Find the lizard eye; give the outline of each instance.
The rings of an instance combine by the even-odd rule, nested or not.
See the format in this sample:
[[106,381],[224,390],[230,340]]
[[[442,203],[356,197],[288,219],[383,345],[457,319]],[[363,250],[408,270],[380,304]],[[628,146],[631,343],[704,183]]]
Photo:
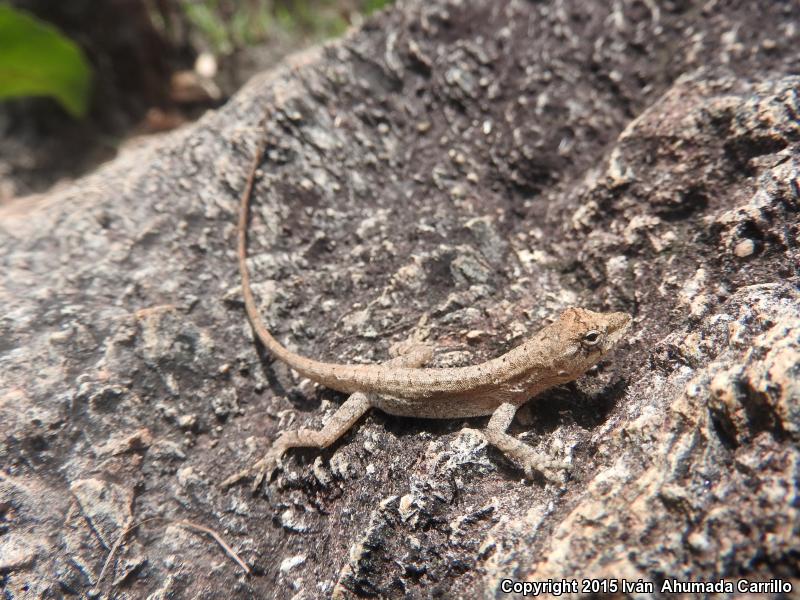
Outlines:
[[601,339],[601,332],[596,330],[589,330],[584,336],[582,340],[583,345],[589,347],[597,345]]

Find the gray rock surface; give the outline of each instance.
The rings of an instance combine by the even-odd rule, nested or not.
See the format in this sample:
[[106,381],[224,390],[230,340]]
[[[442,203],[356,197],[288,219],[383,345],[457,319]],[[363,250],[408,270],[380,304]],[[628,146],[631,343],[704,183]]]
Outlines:
[[[800,102],[798,4],[790,2],[552,2],[427,0],[403,2],[340,42],[295,58],[286,67],[256,78],[221,110],[176,133],[147,141],[73,186],[0,208],[0,583],[7,598],[100,596],[127,598],[501,597],[501,580],[620,578],[649,581],[783,578],[798,587],[800,440],[800,228]],[[389,418],[374,410],[332,449],[294,452],[261,496],[243,486],[222,491],[216,483],[253,461],[282,427],[320,426],[343,397],[297,379],[255,345],[240,304],[234,249],[237,202],[266,108],[271,142],[254,198],[250,264],[264,312],[282,341],[312,357],[353,362],[385,360],[393,345],[413,337],[437,344],[436,366],[467,364],[501,353],[567,305],[630,311],[637,325],[617,354],[577,382],[543,395],[522,412],[513,431],[535,447],[571,464],[571,478],[560,488],[527,481],[478,437],[460,429],[482,423]],[[179,525],[183,520],[214,529],[254,572],[248,577],[211,537]]]

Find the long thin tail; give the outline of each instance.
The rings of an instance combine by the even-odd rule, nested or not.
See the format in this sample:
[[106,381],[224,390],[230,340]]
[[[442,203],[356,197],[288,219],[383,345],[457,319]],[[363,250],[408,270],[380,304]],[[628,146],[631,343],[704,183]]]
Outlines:
[[306,377],[335,389],[337,385],[331,385],[330,374],[337,365],[319,362],[299,355],[282,346],[270,333],[263,322],[258,312],[250,283],[250,277],[247,265],[247,233],[250,204],[258,168],[263,158],[267,146],[266,125],[265,119],[263,138],[260,142],[255,154],[240,201],[237,253],[242,285],[242,290],[246,311],[251,325],[258,338],[273,355]]

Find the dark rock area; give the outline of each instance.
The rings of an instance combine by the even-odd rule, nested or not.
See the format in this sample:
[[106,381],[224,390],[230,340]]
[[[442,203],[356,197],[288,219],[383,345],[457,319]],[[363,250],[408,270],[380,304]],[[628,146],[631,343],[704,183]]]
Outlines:
[[[138,598],[501,597],[501,580],[596,579],[715,581],[782,579],[800,587],[800,288],[800,76],[800,4],[788,1],[425,1],[402,2],[341,41],[295,57],[283,67],[257,77],[226,105],[192,126],[148,142],[65,189],[0,207],[0,587],[7,598]],[[256,496],[244,484],[223,491],[217,483],[255,460],[282,428],[320,427],[344,397],[300,380],[256,345],[244,316],[235,261],[236,208],[265,114],[269,147],[255,191],[250,251],[255,290],[278,339],[307,356],[343,362],[385,361],[392,346],[413,337],[436,345],[435,367],[468,364],[501,354],[567,306],[631,312],[636,326],[617,352],[581,379],[540,396],[522,410],[511,432],[572,468],[563,487],[530,481],[464,426],[481,427],[485,420],[433,421],[394,418],[374,410],[332,449],[291,451],[281,472]],[[248,577],[212,537],[182,524],[187,521],[214,530],[253,571]]]

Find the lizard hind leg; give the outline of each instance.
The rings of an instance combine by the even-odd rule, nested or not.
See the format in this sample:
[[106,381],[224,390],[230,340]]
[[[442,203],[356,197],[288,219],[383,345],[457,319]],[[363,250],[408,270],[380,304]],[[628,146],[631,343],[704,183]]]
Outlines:
[[[272,444],[265,456],[251,467],[231,476],[220,484],[225,488],[255,473],[252,489],[254,492],[269,475],[279,466],[282,455],[289,449],[297,447],[310,447],[325,448],[331,445],[348,431],[375,403],[372,395],[358,392],[351,394],[320,430],[313,430],[304,428],[282,432]],[[397,367],[418,368],[431,359],[432,351],[426,346],[415,345],[407,349],[400,355],[383,364]]]
[[498,449],[525,472],[526,477],[532,478],[534,472],[540,473],[548,480],[558,484],[563,483],[562,473],[568,466],[537,452],[529,446],[506,432],[512,421],[519,406],[510,402],[504,402],[493,413],[486,428],[481,433],[487,442]]
[[298,447],[310,447],[325,448],[332,444],[349,430],[371,407],[372,403],[366,394],[358,392],[351,394],[348,398],[331,417],[321,430],[314,430],[304,428],[282,432],[273,443],[263,458],[250,467],[228,478],[221,483],[221,487],[226,488],[254,474],[252,489],[255,492],[264,480],[270,476],[280,464],[281,457],[288,449]]
[[[321,430],[302,429],[282,432],[272,445],[270,452],[278,458],[288,449],[298,447],[311,447],[326,448],[332,444],[351,428],[370,407],[374,405],[373,395],[355,392],[347,399],[333,415]],[[431,350],[426,346],[411,346],[400,355],[384,363],[389,366],[398,367],[415,368],[420,366],[429,360],[432,354]]]

